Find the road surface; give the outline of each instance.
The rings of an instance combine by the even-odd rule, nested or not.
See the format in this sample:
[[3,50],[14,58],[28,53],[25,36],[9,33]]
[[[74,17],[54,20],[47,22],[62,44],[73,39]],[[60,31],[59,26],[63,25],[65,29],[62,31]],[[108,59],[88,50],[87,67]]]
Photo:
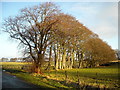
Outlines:
[[20,79],[15,76],[9,74],[5,72],[2,72],[2,89],[5,90],[21,90],[25,89],[26,90],[31,89],[36,90],[40,90],[40,87],[34,85],[26,82]]

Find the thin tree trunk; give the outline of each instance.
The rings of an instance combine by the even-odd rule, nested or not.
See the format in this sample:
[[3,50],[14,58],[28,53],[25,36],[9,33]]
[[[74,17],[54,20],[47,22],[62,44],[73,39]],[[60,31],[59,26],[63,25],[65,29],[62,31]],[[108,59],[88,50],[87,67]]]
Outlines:
[[73,65],[74,59],[74,51],[71,51],[71,59],[70,68],[71,70]]
[[68,69],[70,69],[70,62],[71,64],[70,60],[70,56],[68,56],[67,60],[68,58]]
[[[80,56],[79,54],[79,68],[83,68],[83,64],[84,54],[82,51]],[[81,55],[81,59],[80,57]]]
[[62,69],[66,69],[66,49],[64,49],[62,57]]
[[55,46],[55,51],[54,49],[55,53],[55,69],[58,70],[58,65],[59,53],[59,49],[60,49],[57,43],[57,51]]
[[49,59],[48,65],[46,69],[47,70],[49,70],[51,66],[52,54],[52,45],[50,46]]
[[61,60],[61,54],[59,49],[59,67],[58,65],[59,69],[63,69],[62,68],[61,65],[62,67]]

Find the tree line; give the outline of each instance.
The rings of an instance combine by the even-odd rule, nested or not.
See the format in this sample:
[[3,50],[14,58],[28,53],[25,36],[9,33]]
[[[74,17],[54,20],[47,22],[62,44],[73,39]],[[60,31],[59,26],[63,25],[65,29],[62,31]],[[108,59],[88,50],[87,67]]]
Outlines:
[[46,56],[49,60],[49,61],[48,65],[46,69],[47,69],[51,66],[51,62],[54,62],[54,67],[56,70],[60,69],[64,69],[69,68],[67,69],[77,68],[90,67],[94,67],[106,62],[110,61],[115,59],[115,54],[114,50],[112,50],[110,46],[99,38],[97,34],[94,33],[86,27],[81,23],[74,17],[61,11],[57,5],[53,3],[49,2],[47,2],[32,7],[28,7],[21,10],[18,15],[13,17],[9,17],[5,19],[3,24],[3,28],[5,32],[9,33],[10,37],[19,41],[19,44],[24,52],[25,56],[31,57],[34,64],[34,70],[39,73],[41,72],[41,68],[44,64],[45,58]]
[[[29,61],[29,62],[31,62],[31,60],[29,60],[29,58],[25,57],[24,58],[6,58],[6,57],[2,57],[2,58],[0,58],[0,62],[24,62],[27,61],[28,62]],[[28,60],[28,61],[27,60]]]

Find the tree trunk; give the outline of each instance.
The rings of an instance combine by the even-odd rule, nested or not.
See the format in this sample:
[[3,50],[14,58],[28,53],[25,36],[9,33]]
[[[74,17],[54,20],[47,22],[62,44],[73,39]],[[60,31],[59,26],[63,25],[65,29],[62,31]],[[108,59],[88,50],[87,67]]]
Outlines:
[[41,70],[38,64],[36,64],[35,67],[35,73],[41,74]]
[[74,59],[74,51],[71,51],[71,59],[70,68],[71,70],[73,65]]
[[61,62],[61,54],[59,49],[59,60],[58,58],[59,62],[59,66],[58,66],[60,70],[62,65]]
[[83,68],[83,61],[81,59],[79,63],[79,68]]
[[68,56],[67,60],[68,58],[68,67],[70,70],[70,62],[71,64],[70,60],[70,56]]
[[58,70],[58,55],[56,55],[55,58],[55,70]]
[[57,44],[57,50],[53,50],[55,51],[55,69],[58,70],[58,65],[59,53],[59,46]]
[[62,69],[66,69],[66,49],[64,49],[62,57]]
[[[78,55],[79,59],[78,57],[79,61],[79,68],[83,68],[83,64],[84,54],[82,51],[80,56],[78,53]],[[80,57],[81,55],[81,59]]]
[[44,55],[39,53],[38,54],[38,58],[37,62],[34,63],[35,68],[35,72],[39,74],[42,74],[41,67],[41,66],[43,63],[44,59]]
[[46,69],[47,70],[49,70],[51,66],[52,54],[52,45],[50,46],[49,59],[48,65]]
[[59,59],[59,69],[62,69],[61,59]]

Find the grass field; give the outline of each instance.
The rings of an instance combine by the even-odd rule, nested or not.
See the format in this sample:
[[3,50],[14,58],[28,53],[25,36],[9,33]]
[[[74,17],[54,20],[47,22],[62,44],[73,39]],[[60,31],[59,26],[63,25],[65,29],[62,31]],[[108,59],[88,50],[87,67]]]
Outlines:
[[46,73],[47,75],[54,79],[55,78],[58,80],[64,80],[65,78],[65,70],[67,73],[67,78],[68,76],[67,80],[73,82],[77,83],[79,79],[80,81],[81,82],[79,83],[88,85],[92,86],[96,86],[94,87],[99,86],[102,88],[105,87],[113,88],[114,87],[118,87],[118,68],[109,67],[107,68],[91,68],[79,69],[63,70],[56,71],[52,71],[48,73],[47,71]]
[[29,62],[1,62],[0,64],[3,65],[27,65],[32,63]]
[[[93,86],[91,87],[95,88],[119,88],[118,79],[118,73],[119,75],[118,68],[118,64],[116,64],[109,66],[105,67],[91,68],[75,69],[59,70],[57,71],[53,70],[47,71],[43,71],[44,73],[43,75],[39,75],[35,73],[26,73],[21,71],[23,70],[18,70],[19,72],[15,72],[17,71],[17,69],[15,69],[15,67],[10,69],[6,68],[6,70],[19,77],[29,82],[31,82],[35,84],[42,86],[40,87],[57,88],[74,88],[79,87],[79,86],[83,88],[84,87],[86,86],[89,87]],[[14,65],[18,66],[21,65],[25,65],[28,63],[23,63],[5,62],[3,63],[2,63],[4,67],[4,70],[7,65]]]

